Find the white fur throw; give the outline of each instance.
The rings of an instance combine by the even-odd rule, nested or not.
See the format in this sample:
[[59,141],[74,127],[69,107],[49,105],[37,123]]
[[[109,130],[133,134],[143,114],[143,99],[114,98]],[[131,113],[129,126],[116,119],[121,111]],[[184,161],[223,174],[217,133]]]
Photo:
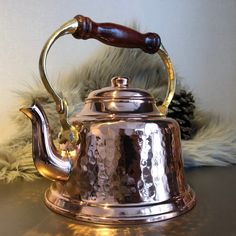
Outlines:
[[[158,56],[145,54],[139,50],[120,49],[108,47],[100,49],[97,55],[93,55],[93,58],[79,68],[69,76],[59,81],[56,87],[58,91],[62,91],[68,102],[71,116],[76,111],[80,110],[84,99],[90,91],[104,87],[109,86],[111,77],[119,75],[131,78],[131,86],[147,89],[158,99],[164,98],[167,82],[165,70]],[[183,157],[185,167],[205,166],[224,166],[232,164],[236,164],[236,128],[231,123],[198,111],[196,111],[195,118],[195,124],[198,129],[197,133],[192,140],[182,141]],[[31,142],[31,122],[22,114],[19,112],[13,116],[14,121],[18,126],[18,131],[11,141],[5,144],[0,147],[0,180],[10,182],[20,177],[26,180],[32,180],[39,177],[34,167],[32,159]],[[58,115],[55,110],[55,105],[52,99],[38,80],[23,91],[18,92],[21,101],[18,107],[29,106],[35,98],[42,104],[48,116],[54,139],[56,140],[60,125]],[[183,80],[177,83],[177,91],[183,87]]]

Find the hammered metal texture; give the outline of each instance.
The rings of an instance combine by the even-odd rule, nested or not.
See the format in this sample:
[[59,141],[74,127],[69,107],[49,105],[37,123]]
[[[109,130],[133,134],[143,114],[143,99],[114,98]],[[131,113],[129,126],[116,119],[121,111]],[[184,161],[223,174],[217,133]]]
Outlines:
[[81,154],[78,160],[74,178],[80,192],[81,197],[83,201],[95,202],[100,204],[105,203],[113,204],[126,203],[155,202],[165,201],[171,196],[177,195],[185,189],[181,166],[182,166],[178,131],[172,123],[162,119],[162,122],[130,122],[122,121],[97,123],[92,123],[89,128],[84,130],[83,134],[85,140],[81,146]]
[[95,122],[85,122],[81,134],[81,140],[80,153],[70,178],[66,183],[56,183],[46,192],[46,204],[53,210],[63,214],[72,217],[88,221],[92,220],[96,222],[109,223],[141,220],[147,222],[157,221],[176,216],[192,208],[195,201],[195,196],[191,189],[185,183],[181,154],[181,149],[178,124],[173,119],[160,118],[156,119],[149,119],[145,121],[129,120],[129,122],[124,120]]

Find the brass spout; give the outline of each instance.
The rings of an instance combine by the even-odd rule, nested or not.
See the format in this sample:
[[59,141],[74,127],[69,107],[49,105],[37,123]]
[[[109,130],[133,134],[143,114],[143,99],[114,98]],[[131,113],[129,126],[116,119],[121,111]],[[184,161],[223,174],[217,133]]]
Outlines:
[[52,140],[51,134],[48,121],[44,111],[42,107],[36,102],[29,108],[21,108],[20,111],[24,113],[32,122],[32,131],[33,129],[32,136],[33,136],[32,140],[33,160],[36,168],[40,174],[49,179],[54,180],[62,180],[64,181],[69,179],[70,173],[72,168],[72,164],[69,158],[62,157],[60,153],[56,148]]

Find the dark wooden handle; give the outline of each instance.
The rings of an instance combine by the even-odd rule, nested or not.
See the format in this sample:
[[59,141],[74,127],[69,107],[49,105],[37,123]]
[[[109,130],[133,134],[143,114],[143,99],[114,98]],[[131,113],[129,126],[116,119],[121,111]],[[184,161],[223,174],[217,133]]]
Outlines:
[[161,44],[161,40],[159,35],[155,33],[149,33],[143,34],[127,27],[120,25],[112,23],[99,23],[93,22],[90,18],[82,16],[83,15],[79,15],[74,18],[78,21],[79,25],[77,29],[73,34],[74,38],[81,39],[87,40],[85,39],[93,38],[98,40],[108,45],[119,47],[128,48],[139,48],[146,52],[151,54],[156,53],[159,49]]

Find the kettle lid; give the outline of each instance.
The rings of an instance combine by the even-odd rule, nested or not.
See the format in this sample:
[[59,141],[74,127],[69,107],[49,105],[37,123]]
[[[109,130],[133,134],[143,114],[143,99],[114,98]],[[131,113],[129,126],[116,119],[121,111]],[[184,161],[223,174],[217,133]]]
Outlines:
[[105,116],[105,114],[113,114],[117,116],[123,116],[128,117],[144,115],[145,116],[164,116],[158,109],[156,105],[156,102],[153,96],[145,90],[136,88],[129,88],[129,79],[125,77],[113,77],[111,80],[111,87],[107,87],[91,92],[85,101],[85,105],[79,115],[86,116]]
[[111,87],[107,87],[91,92],[88,97],[87,100],[109,99],[116,100],[114,99],[124,100],[128,99],[131,103],[132,100],[141,99],[154,99],[152,95],[149,94],[146,90],[135,88],[130,88],[129,85],[129,79],[125,77],[113,77],[111,80]]

